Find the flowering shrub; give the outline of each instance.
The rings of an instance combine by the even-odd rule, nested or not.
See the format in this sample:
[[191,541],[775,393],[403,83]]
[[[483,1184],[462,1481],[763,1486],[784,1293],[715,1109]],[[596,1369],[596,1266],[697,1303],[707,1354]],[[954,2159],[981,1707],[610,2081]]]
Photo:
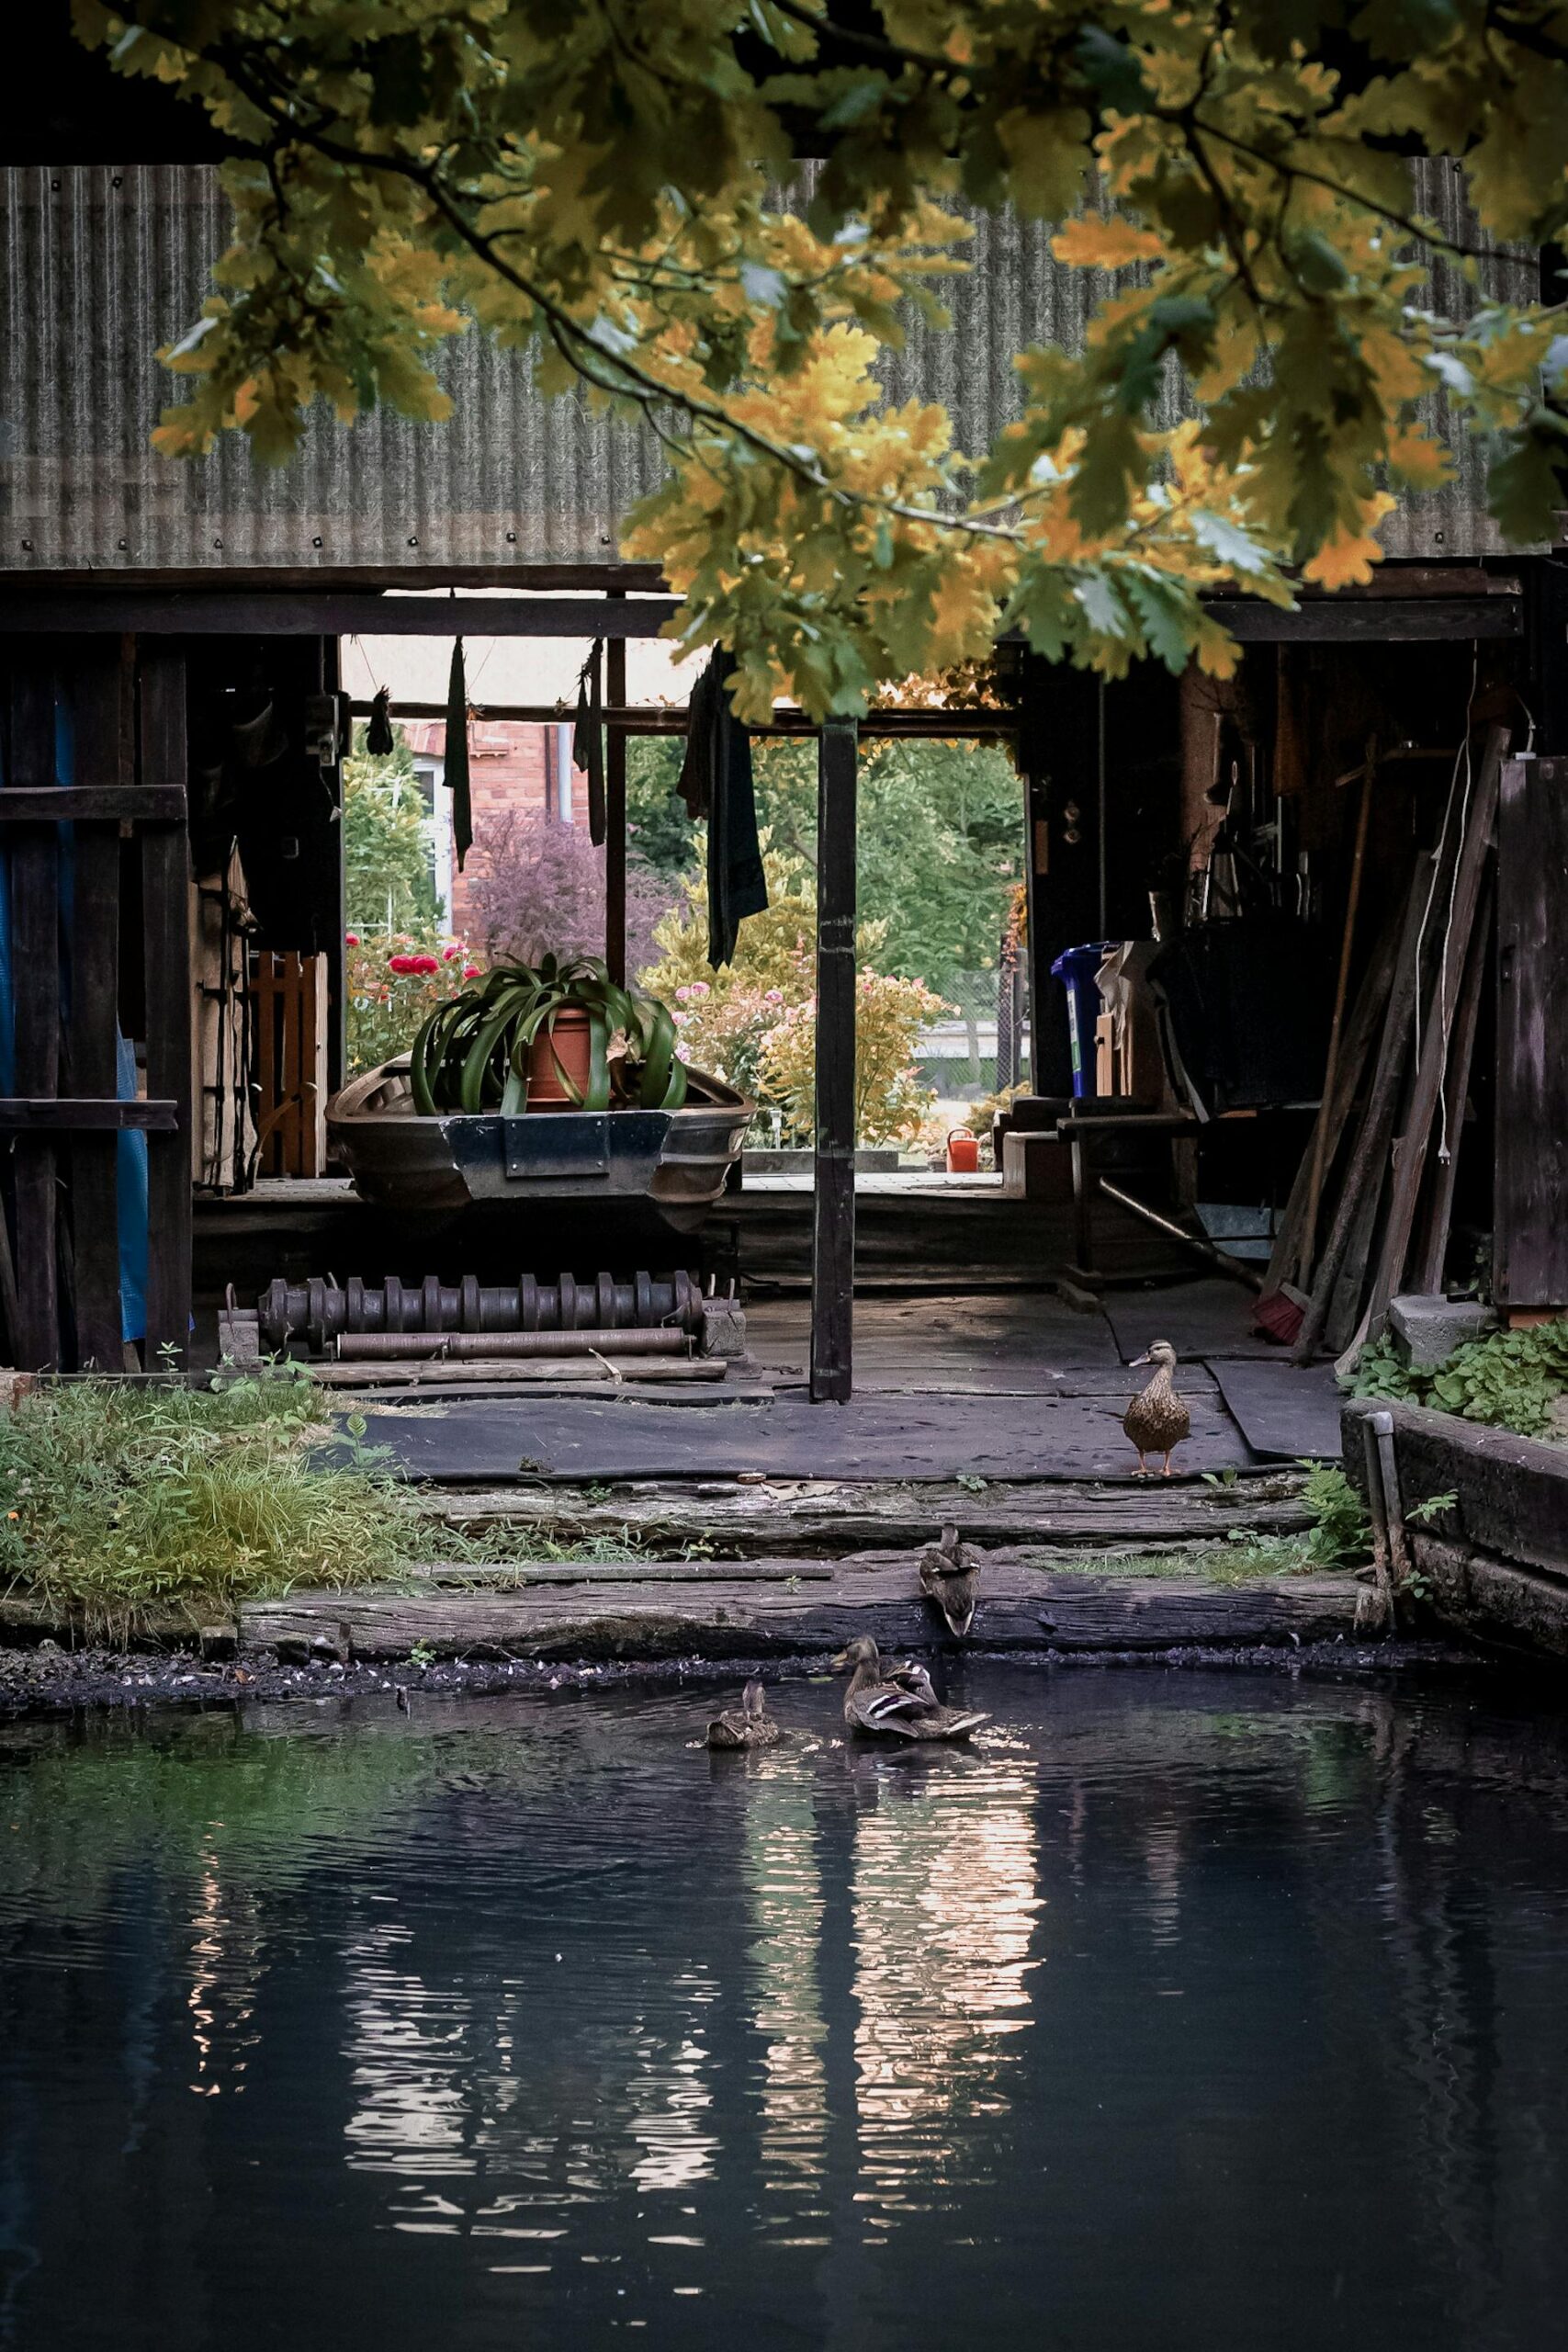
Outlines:
[[[913,1059],[918,1031],[944,1010],[943,1001],[919,981],[898,978],[863,967],[857,979],[855,1104],[857,1140],[869,1145],[915,1141],[934,1099],[934,1090],[922,1083]],[[779,1107],[784,1135],[792,1141],[809,1142],[814,1127],[815,1039],[815,996],[785,1011],[761,1041],[758,1059],[763,1096]]]
[[[662,958],[642,974],[642,984],[673,1006],[682,1057],[695,1069],[711,1070],[752,1097],[786,1140],[809,1141],[814,1125],[815,876],[804,861],[770,853],[766,857],[770,906],[741,922],[734,962],[719,971],[708,966],[705,885],[697,877],[685,885],[686,906],[669,914],[655,930]],[[912,1060],[919,1028],[944,1009],[942,1000],[918,981],[896,979],[874,970],[874,959],[886,936],[886,923],[861,924],[856,945],[862,961],[857,1004],[857,1134],[866,1143],[900,1141],[916,1134],[935,1095],[920,1083]]]
[[480,968],[463,943],[403,933],[374,935],[350,932],[344,933],[347,1051],[349,1071],[355,1075],[407,1049],[427,1015],[457,991],[464,979],[477,976]]
[[[502,960],[537,965],[547,953],[566,958],[603,955],[604,943],[604,851],[592,845],[585,825],[561,822],[537,811],[513,811],[489,830],[478,852],[468,891],[476,932],[489,965]],[[671,909],[671,884],[633,857],[626,870],[626,969],[634,974],[654,953],[654,926]]]

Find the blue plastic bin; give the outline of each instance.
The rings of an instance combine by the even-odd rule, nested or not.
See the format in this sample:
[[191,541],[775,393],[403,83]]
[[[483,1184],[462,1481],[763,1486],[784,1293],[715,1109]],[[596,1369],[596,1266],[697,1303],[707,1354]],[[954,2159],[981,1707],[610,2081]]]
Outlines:
[[1115,943],[1089,944],[1066,949],[1051,964],[1051,975],[1061,980],[1066,992],[1073,1095],[1077,1098],[1096,1093],[1094,1051],[1095,1025],[1102,1005],[1096,980],[1097,969]]

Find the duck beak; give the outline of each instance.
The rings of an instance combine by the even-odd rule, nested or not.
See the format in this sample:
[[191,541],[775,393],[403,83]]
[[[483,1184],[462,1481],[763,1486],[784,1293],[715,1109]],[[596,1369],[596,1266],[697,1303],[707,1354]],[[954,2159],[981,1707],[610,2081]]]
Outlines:
[[851,1664],[847,1650],[841,1650],[830,1659],[831,1669],[836,1672],[846,1671]]
[[1152,1357],[1147,1352],[1133,1360],[1129,1368],[1136,1368],[1147,1366],[1152,1363]]

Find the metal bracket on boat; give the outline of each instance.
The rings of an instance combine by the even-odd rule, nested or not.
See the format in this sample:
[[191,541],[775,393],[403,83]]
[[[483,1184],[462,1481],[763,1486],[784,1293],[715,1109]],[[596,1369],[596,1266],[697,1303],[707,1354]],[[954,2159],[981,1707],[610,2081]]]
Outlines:
[[509,1180],[581,1180],[609,1176],[610,1164],[609,1114],[558,1113],[502,1118],[503,1171]]

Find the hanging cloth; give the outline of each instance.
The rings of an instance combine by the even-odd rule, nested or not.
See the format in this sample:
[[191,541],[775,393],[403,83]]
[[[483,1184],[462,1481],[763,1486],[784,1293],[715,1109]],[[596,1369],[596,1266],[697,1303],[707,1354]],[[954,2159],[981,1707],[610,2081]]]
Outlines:
[[736,665],[729,650],[718,647],[694,689],[689,708],[686,750],[677,790],[694,820],[707,820],[708,961],[715,969],[732,961],[740,921],[767,909],[768,897],[758,832],[750,733],[735,717],[726,685]]
[[390,691],[383,685],[374,695],[367,729],[366,749],[373,756],[387,756],[395,749],[389,714]]
[[473,839],[469,774],[468,722],[468,717],[463,640],[460,636],[454,640],[448,691],[445,744],[445,780],[452,792],[452,825],[458,873],[463,871],[465,859]]
[[594,846],[604,845],[607,833],[603,698],[604,640],[596,639],[580,673],[571,755],[575,765],[586,777],[590,839]]

